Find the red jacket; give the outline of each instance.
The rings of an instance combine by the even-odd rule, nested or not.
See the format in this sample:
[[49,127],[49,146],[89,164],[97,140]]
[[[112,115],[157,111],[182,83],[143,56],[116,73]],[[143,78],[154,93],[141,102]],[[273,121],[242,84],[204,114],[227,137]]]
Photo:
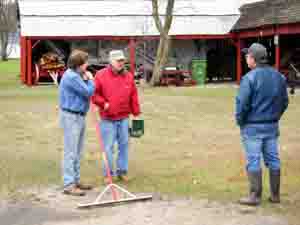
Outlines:
[[[111,66],[98,71],[95,77],[95,91],[92,97],[92,102],[100,108],[100,115],[102,119],[117,120],[127,118],[131,114],[137,117],[140,113],[140,107],[138,99],[138,94],[133,75],[129,72],[125,72],[124,74],[120,75],[114,73]],[[104,104],[109,102],[109,108],[104,112]]]

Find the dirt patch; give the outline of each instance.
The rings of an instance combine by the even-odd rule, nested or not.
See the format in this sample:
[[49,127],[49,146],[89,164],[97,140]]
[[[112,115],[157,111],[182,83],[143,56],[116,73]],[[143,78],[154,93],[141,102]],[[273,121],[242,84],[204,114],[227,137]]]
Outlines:
[[223,204],[206,200],[178,199],[169,199],[166,197],[156,195],[152,201],[134,203],[102,208],[97,208],[82,210],[76,209],[76,203],[93,201],[101,189],[91,191],[87,196],[81,198],[68,196],[61,194],[60,188],[55,187],[50,189],[35,191],[32,192],[32,196],[30,201],[18,203],[2,202],[0,209],[0,216],[4,225],[34,225],[38,224],[45,225],[77,225],[98,224],[121,225],[159,225],[163,224],[182,225],[197,225],[201,224],[212,225],[273,225],[285,225],[289,224],[282,217],[271,215],[264,215],[259,208],[254,208],[242,207],[236,204]]

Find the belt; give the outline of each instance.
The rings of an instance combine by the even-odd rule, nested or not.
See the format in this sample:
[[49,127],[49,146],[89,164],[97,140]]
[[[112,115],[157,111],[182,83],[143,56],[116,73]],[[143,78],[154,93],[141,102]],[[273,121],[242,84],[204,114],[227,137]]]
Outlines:
[[72,114],[80,115],[81,116],[85,116],[86,114],[87,113],[76,111],[75,111],[67,109],[62,109],[63,111],[68,112]]
[[265,124],[276,123],[279,121],[276,119],[272,120],[268,120],[256,121],[248,121],[245,123],[250,124]]

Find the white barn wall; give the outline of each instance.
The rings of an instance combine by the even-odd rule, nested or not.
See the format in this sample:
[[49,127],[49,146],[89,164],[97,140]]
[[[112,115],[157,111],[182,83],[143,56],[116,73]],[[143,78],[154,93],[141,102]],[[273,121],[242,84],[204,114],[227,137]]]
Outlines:
[[[22,35],[25,36],[66,36],[64,37],[73,36],[146,36],[157,35],[159,34],[152,19],[153,18],[147,18],[140,16],[122,16],[122,18],[118,17],[92,17],[88,16],[86,17],[78,16],[68,17],[58,16],[54,18],[50,17],[25,17],[21,19]],[[208,35],[227,34],[231,29],[233,24],[237,21],[237,17],[227,16],[193,16],[191,17],[175,17],[170,31],[170,35],[191,35],[204,34]]]
[[[152,6],[150,1],[134,0],[105,1],[51,0],[36,1],[32,0],[20,0],[21,30],[23,36],[123,36],[133,36],[156,35],[158,34],[152,15]],[[175,2],[174,15],[174,22],[172,25],[170,35],[217,34],[227,34],[239,18],[239,14],[238,5],[235,0],[226,0],[226,4],[221,0],[203,1],[179,0]],[[162,16],[165,10],[163,4],[160,8],[160,12]]]

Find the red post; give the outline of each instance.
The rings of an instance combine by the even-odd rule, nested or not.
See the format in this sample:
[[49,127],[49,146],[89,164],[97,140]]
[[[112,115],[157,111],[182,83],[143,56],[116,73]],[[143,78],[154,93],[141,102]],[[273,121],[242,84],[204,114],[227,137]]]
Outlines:
[[276,46],[276,51],[275,56],[276,60],[275,61],[275,66],[278,71],[280,68],[280,46]]
[[237,84],[239,84],[241,79],[242,73],[242,67],[241,62],[242,64],[241,49],[241,42],[240,37],[237,42],[236,48],[237,52],[236,51],[237,55],[236,63],[237,69]]
[[26,84],[26,37],[22,36],[21,35],[20,41],[21,53],[20,57],[21,55],[20,62],[20,76],[22,83]]
[[99,123],[97,120],[96,114],[98,111],[95,105],[91,103],[92,115],[93,113],[92,118],[96,126],[96,130],[101,151],[104,164],[109,182],[110,188],[112,192],[112,196],[114,201],[118,200],[118,193],[115,187],[111,185],[114,183],[113,182],[111,172],[110,174],[110,169],[109,164],[107,158],[106,151],[105,151],[102,137],[101,132],[99,127]]
[[275,66],[278,71],[280,68],[280,47],[279,36],[278,34],[274,36],[275,50]]
[[136,48],[135,44],[135,40],[134,39],[130,39],[129,43],[130,59],[130,70],[133,75],[134,75],[135,71],[135,53],[136,49],[134,48]]
[[31,39],[27,39],[27,58],[26,56],[27,60],[27,85],[32,86],[33,82],[32,73],[32,43]]

